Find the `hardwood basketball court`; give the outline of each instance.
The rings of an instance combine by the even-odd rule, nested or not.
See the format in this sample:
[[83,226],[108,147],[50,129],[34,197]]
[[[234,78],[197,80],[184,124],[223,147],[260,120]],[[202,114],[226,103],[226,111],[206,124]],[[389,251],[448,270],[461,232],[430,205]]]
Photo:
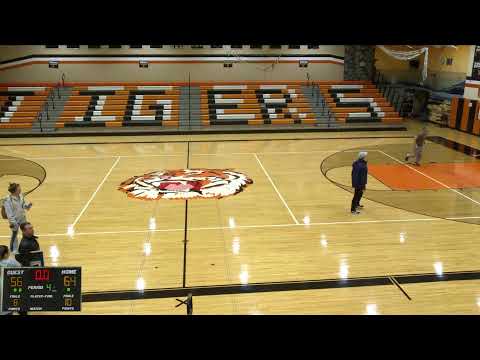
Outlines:
[[[26,138],[2,139],[2,155],[30,160],[46,169],[46,180],[28,196],[34,205],[28,217],[34,226],[49,266],[81,266],[83,274],[83,314],[185,314],[185,306],[175,307],[189,292],[193,293],[194,314],[478,314],[480,310],[480,278],[479,247],[480,191],[478,187],[478,159],[428,140],[422,167],[403,165],[403,151],[409,151],[420,124],[410,123],[408,132],[359,132],[296,134],[271,134],[111,137]],[[149,201],[129,198],[117,188],[126,179],[159,169],[232,169],[248,176],[254,182],[238,194],[220,199],[165,200]],[[355,216],[350,215],[349,166],[331,167],[325,176],[321,166],[339,155],[349,165],[356,157],[358,149],[369,151],[370,175],[362,214]],[[477,137],[451,130],[430,127],[430,134],[476,148],[480,147]],[[39,181],[26,175],[0,176],[0,188],[5,190],[9,181],[20,181],[25,191],[35,187]],[[0,229],[0,242],[8,245],[10,229],[5,221]],[[403,198],[397,204],[387,203],[394,192]]]

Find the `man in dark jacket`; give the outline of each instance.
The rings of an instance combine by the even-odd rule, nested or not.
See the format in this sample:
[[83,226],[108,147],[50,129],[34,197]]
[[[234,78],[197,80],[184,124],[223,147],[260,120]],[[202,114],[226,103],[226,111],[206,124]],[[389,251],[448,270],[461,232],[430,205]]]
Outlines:
[[23,236],[21,240],[16,258],[23,266],[29,266],[28,261],[28,254],[32,252],[41,250],[37,240],[38,238],[34,235],[34,231],[33,226],[27,222],[20,225],[20,230],[21,228]]
[[366,160],[367,152],[361,152],[358,154],[358,158],[352,165],[352,186],[355,190],[354,195],[351,206],[351,214],[359,214],[358,208],[363,208],[363,206],[359,204],[361,199],[367,183],[368,169]]

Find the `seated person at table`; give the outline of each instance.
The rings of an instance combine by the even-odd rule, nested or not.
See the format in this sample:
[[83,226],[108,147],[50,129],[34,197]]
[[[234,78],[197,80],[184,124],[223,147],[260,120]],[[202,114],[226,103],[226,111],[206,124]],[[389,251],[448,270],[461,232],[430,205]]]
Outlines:
[[34,230],[32,225],[28,222],[27,222],[20,225],[20,229],[22,230],[22,239],[21,239],[16,258],[23,266],[29,266],[28,255],[29,253],[40,250],[39,244],[37,240],[38,239],[34,234]]

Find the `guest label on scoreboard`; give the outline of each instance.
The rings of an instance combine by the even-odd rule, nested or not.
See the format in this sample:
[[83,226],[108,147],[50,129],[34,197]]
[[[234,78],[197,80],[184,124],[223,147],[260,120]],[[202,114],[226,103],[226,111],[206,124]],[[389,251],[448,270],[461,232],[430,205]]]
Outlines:
[[81,267],[30,267],[28,268],[2,268],[2,274],[3,278],[2,311],[31,311],[81,311]]

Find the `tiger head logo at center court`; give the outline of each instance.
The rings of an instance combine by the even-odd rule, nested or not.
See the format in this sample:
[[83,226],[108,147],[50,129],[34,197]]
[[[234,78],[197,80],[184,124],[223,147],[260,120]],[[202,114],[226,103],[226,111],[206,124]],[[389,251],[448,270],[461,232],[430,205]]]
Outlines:
[[234,195],[240,192],[247,186],[254,182],[244,174],[228,169],[181,169],[179,170],[165,170],[148,173],[141,176],[135,176],[121,183],[118,189],[123,192],[127,193],[129,197],[146,200],[169,199],[219,198]]

